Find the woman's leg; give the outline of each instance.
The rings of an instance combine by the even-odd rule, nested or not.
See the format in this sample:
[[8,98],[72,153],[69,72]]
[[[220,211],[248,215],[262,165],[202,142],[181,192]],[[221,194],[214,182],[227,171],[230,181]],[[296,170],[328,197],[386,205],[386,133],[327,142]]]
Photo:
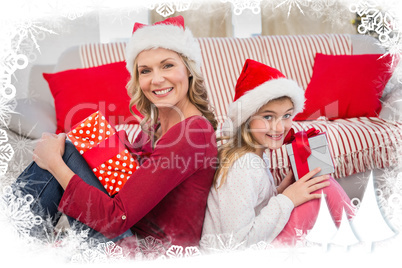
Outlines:
[[[32,195],[35,200],[31,205],[31,208],[34,213],[40,216],[48,222],[54,227],[61,215],[58,211],[58,205],[64,192],[64,190],[49,171],[41,169],[34,161],[21,174],[13,185],[14,193],[18,196],[22,197],[28,194]],[[86,162],[71,142],[66,141],[65,150],[63,157],[64,162],[69,166],[71,170],[87,183],[99,189],[107,194],[105,189]],[[76,220],[69,217],[69,224],[77,228],[89,228],[90,230],[89,236],[98,238],[104,240],[104,236]],[[132,234],[127,232],[126,236]]]

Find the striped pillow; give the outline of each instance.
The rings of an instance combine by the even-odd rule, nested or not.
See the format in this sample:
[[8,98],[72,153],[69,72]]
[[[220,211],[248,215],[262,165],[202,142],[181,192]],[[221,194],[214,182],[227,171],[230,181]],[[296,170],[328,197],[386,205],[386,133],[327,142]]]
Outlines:
[[323,34],[321,35],[307,35],[285,36],[263,36],[259,37],[263,44],[264,59],[262,63],[280,70],[287,78],[295,80],[304,89],[306,89],[313,72],[314,61],[316,53],[320,53],[330,55],[348,55],[352,54],[352,43],[349,35],[333,34]]
[[141,130],[141,128],[139,124],[120,124],[115,126],[116,132],[120,131],[121,130],[125,130],[127,134],[127,138],[130,143],[132,144],[140,132]]
[[205,83],[212,106],[214,107],[216,116],[219,123],[222,124],[225,118],[228,105],[233,101],[235,84],[246,59],[252,59],[258,61],[263,61],[262,41],[258,38],[245,38],[241,39],[235,38],[198,38],[201,49],[203,62],[201,68],[205,79]]
[[225,118],[229,104],[233,101],[235,86],[239,75],[246,59],[252,59],[263,63],[279,70],[289,78],[294,80],[305,89],[310,81],[313,69],[315,54],[320,53],[332,55],[346,54],[348,55],[352,53],[352,43],[349,35],[330,34],[317,35],[281,36],[263,36],[247,38],[198,38],[201,48],[203,61],[202,70],[211,103],[214,107],[218,121],[221,125]]
[[126,43],[117,42],[115,43],[107,43],[85,44],[80,46],[79,51],[81,62],[83,68],[88,68],[106,64],[121,61],[125,61],[125,51]]

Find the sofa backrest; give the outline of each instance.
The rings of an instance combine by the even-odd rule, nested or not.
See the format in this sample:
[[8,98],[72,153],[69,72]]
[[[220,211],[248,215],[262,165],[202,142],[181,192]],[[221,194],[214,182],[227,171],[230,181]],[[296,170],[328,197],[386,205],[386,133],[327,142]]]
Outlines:
[[[345,54],[382,53],[374,38],[366,36],[345,34],[323,34],[321,35],[262,36],[246,38],[198,38],[201,48],[203,61],[201,67],[211,103],[215,109],[216,115],[220,124],[224,120],[227,108],[233,99],[235,85],[245,60],[250,58],[278,69],[289,78],[294,80],[305,89],[309,83],[312,73],[315,54],[320,53],[334,55]],[[75,64],[77,68],[87,68],[125,60],[125,42],[119,43],[102,43],[81,45],[70,49],[60,57],[55,69],[57,71],[72,69]]]

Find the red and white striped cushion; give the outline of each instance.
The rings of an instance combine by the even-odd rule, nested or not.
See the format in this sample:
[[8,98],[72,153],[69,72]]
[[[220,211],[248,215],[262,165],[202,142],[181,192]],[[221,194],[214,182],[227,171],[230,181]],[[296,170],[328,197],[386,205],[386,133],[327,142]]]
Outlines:
[[352,45],[350,35],[332,34],[324,34],[320,35],[272,36],[262,36],[258,38],[262,40],[264,56],[262,63],[275,68],[279,70],[288,78],[296,81],[302,88],[306,89],[312,75],[315,55],[319,53],[330,55],[350,55],[352,52]]
[[[338,178],[369,170],[376,168],[383,168],[396,165],[398,150],[401,145],[400,139],[402,134],[402,124],[394,121],[389,121],[379,118],[374,118],[361,117],[359,118],[341,119],[330,121],[325,120],[307,121],[295,121],[292,126],[296,131],[307,130],[313,127],[327,134],[330,152],[333,158],[335,167],[334,178]],[[278,183],[290,169],[290,164],[285,146],[270,153],[271,172]]]
[[209,98],[214,108],[217,119],[221,124],[224,121],[228,105],[233,101],[235,84],[246,59],[252,59],[258,61],[263,61],[263,52],[261,40],[258,38],[198,38],[201,49],[203,62],[201,68],[204,75],[206,88],[207,88]]
[[83,68],[87,68],[94,67],[110,63],[117,62],[125,60],[125,51],[126,43],[118,42],[120,43],[106,43],[86,44],[79,46],[79,52]]
[[139,124],[120,124],[115,126],[116,131],[125,130],[127,134],[127,138],[130,143],[133,143],[135,139],[141,130],[141,128]]
[[[126,43],[99,43],[95,44],[84,44],[79,47],[79,52],[81,60],[81,63],[84,68],[89,68],[111,63],[125,60],[125,51]],[[124,129],[126,132],[130,143],[133,143],[136,137],[141,130],[139,124],[122,124],[120,125],[116,125],[115,127],[117,131]]]
[[222,124],[226,115],[227,108],[233,100],[236,82],[246,59],[253,59],[278,69],[282,72],[290,79],[294,80],[305,89],[310,81],[312,75],[315,53],[321,53],[331,55],[348,54],[352,54],[352,45],[350,35],[332,34],[325,34],[321,35],[274,36],[263,36],[247,38],[198,38],[201,48],[203,61],[202,70],[205,78],[205,82],[209,97],[214,107],[217,118],[220,124]]

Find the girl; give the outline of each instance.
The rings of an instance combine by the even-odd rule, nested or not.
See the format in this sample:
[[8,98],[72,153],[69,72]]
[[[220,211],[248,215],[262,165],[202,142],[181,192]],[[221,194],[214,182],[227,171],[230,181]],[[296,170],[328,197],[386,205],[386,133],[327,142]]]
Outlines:
[[198,245],[201,235],[208,193],[211,186],[215,170],[212,159],[216,158],[217,153],[215,131],[217,123],[213,114],[209,109],[207,96],[200,70],[201,50],[190,30],[185,28],[183,18],[179,16],[149,26],[136,23],[132,37],[127,46],[126,54],[127,68],[132,76],[127,88],[132,97],[130,108],[134,103],[144,117],[141,123],[142,131],[135,140],[135,149],[144,155],[149,155],[118,193],[113,198],[105,194],[103,187],[73,145],[65,140],[65,134],[56,135],[44,133],[34,152],[34,161],[17,180],[14,186],[22,194],[31,194],[38,200],[34,208],[38,211],[39,207],[56,222],[58,218],[58,210],[96,230],[108,238],[115,238],[129,230],[135,235],[119,241],[120,246],[136,247],[137,239],[150,236],[163,242],[166,247],[172,244],[186,246]]
[[[349,199],[339,185],[328,175],[313,177],[321,170],[317,169],[311,171],[294,183],[291,171],[276,189],[269,167],[268,158],[265,154],[266,149],[274,150],[280,148],[292,125],[292,119],[297,113],[302,111],[304,103],[304,91],[293,81],[286,79],[284,75],[275,69],[253,60],[247,60],[237,82],[234,101],[229,107],[228,118],[224,123],[223,130],[227,140],[221,147],[218,155],[220,163],[214,179],[214,184],[209,194],[201,244],[205,248],[211,247],[211,243],[215,236],[226,234],[239,245],[248,246],[263,241],[270,243],[281,233],[288,222],[289,228],[288,233],[281,235],[286,239],[295,234],[294,227],[305,231],[312,228],[318,209],[316,200],[321,197],[321,189],[335,189],[331,192],[332,198],[340,201],[339,197],[347,204],[351,204]],[[307,208],[315,210],[313,216],[296,214],[291,212],[297,207],[309,203],[314,205]],[[342,207],[336,207],[334,211],[339,216],[342,212]],[[339,202],[340,206],[344,204]]]

